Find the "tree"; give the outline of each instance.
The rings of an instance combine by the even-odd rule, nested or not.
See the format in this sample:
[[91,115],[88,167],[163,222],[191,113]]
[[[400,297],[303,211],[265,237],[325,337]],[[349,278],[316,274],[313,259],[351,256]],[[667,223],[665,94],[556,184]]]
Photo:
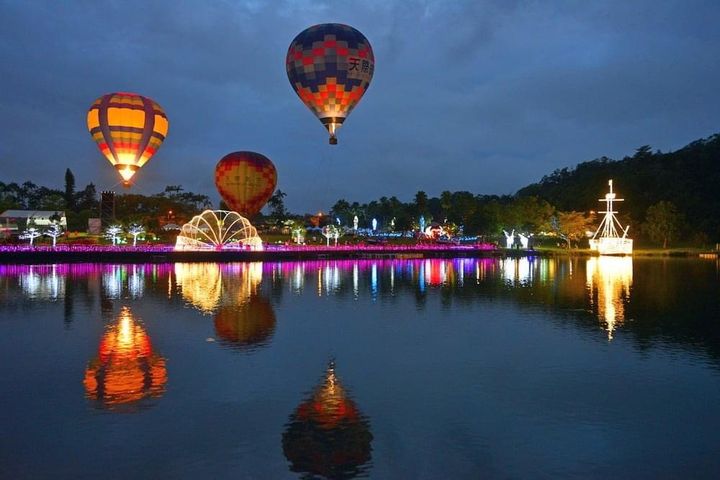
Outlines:
[[66,209],[72,211],[76,210],[75,183],[75,179],[73,174],[68,167],[65,174],[65,188],[64,197]]
[[443,216],[443,221],[446,221],[453,203],[452,200],[452,193],[449,191],[442,191],[440,199],[440,204]]
[[28,239],[30,242],[30,246],[32,247],[35,239],[42,236],[42,232],[34,226],[36,224],[31,219],[28,223],[27,228],[19,236],[20,239]]
[[650,238],[654,242],[658,243],[662,242],[663,248],[667,248],[670,242],[677,232],[682,222],[682,217],[673,203],[666,201],[660,201],[648,207],[642,229]]
[[79,211],[85,210],[89,210],[93,211],[97,210],[98,204],[96,187],[92,182],[85,187],[85,189],[77,193],[77,198],[76,205]]
[[347,218],[352,216],[350,215],[351,205],[345,199],[340,199],[332,206],[329,212],[329,215],[334,218],[340,218],[344,223]]
[[57,221],[53,221],[49,228],[43,232],[44,235],[52,238],[52,245],[55,249],[57,239],[65,233],[61,225]]
[[591,228],[592,218],[586,217],[584,213],[575,211],[568,212],[559,212],[551,220],[551,227],[556,234],[567,242],[567,248],[571,249],[571,241],[577,242],[584,237],[589,228]]
[[284,205],[284,199],[287,195],[278,188],[268,201],[268,205],[271,209],[270,216],[274,219],[276,223],[282,223],[287,217],[288,213]]
[[304,224],[301,220],[292,220],[289,225],[290,229],[292,238],[298,245],[304,242],[307,229]]
[[418,191],[415,196],[414,200],[414,204],[415,214],[418,216],[422,215],[426,215],[428,210],[428,199],[427,194],[423,191]]
[[117,243],[120,235],[123,231],[122,225],[115,224],[108,227],[105,232],[105,237],[111,240],[114,247]]
[[341,236],[342,232],[340,228],[333,224],[329,224],[322,228],[322,234],[326,237],[327,241],[327,246],[329,246],[329,242],[332,237],[335,241],[335,246],[337,246],[338,238]]
[[141,234],[145,232],[145,230],[143,226],[139,224],[135,223],[133,223],[129,226],[128,233],[133,236],[133,246],[136,246],[137,241],[137,237]]

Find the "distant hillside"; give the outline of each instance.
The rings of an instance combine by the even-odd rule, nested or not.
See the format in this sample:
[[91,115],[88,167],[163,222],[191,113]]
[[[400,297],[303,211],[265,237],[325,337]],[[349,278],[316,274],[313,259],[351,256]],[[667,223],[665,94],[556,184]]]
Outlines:
[[597,210],[600,205],[597,200],[606,192],[608,179],[613,179],[615,188],[621,197],[627,200],[620,206],[621,212],[629,214],[635,228],[643,221],[648,207],[662,200],[673,202],[684,216],[691,232],[704,232],[711,241],[720,241],[720,134],[715,134],[705,139],[696,141],[676,151],[668,153],[652,152],[650,146],[639,147],[633,157],[626,157],[621,160],[613,160],[605,157],[579,164],[574,168],[557,170],[537,183],[525,187],[518,191],[518,196],[536,196],[547,201],[560,210]]

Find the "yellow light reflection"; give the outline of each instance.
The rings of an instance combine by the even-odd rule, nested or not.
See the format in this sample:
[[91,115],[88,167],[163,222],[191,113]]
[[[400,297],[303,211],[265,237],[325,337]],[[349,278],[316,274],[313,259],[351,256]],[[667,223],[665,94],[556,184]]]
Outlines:
[[175,270],[176,281],[181,290],[182,297],[188,302],[200,310],[204,313],[211,313],[219,306],[222,290],[222,280],[220,268],[218,264],[210,263],[175,263]]
[[632,257],[625,256],[621,257],[601,256],[589,259],[587,263],[587,284],[590,294],[590,303],[593,310],[597,309],[597,316],[605,323],[608,336],[608,340],[613,340],[613,331],[625,322],[625,302],[630,296],[630,289],[632,285],[633,271]]
[[214,313],[220,306],[237,306],[246,303],[251,296],[255,295],[262,280],[262,262],[253,262],[238,264],[229,264],[222,267],[218,264],[212,263],[175,263],[175,270],[176,281],[182,296],[186,301],[202,312],[207,314]]

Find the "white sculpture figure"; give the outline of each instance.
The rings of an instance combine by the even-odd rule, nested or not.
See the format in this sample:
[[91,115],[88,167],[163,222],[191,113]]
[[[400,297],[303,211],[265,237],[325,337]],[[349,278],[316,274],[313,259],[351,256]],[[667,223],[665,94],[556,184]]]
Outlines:
[[373,218],[372,223],[372,230],[375,231],[377,230],[377,222],[376,218]]
[[421,232],[425,232],[426,225],[426,221],[424,216],[421,215],[419,219],[419,227]]
[[515,239],[514,228],[510,234],[508,234],[504,229],[503,232],[506,237],[506,248],[510,249],[513,248],[514,240]]
[[357,230],[358,228],[358,224],[359,220],[356,214],[353,219],[353,230]]
[[517,235],[519,235],[522,248],[524,249],[528,249],[529,243],[529,238],[534,234],[525,235],[521,233]]

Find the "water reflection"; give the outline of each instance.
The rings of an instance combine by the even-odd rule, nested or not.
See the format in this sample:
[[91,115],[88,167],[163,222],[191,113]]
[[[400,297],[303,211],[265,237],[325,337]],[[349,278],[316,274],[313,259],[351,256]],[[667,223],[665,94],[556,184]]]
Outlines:
[[321,383],[307,400],[300,404],[290,417],[282,438],[282,445],[285,456],[290,463],[290,471],[336,479],[348,479],[366,473],[370,467],[372,435],[368,419],[362,414],[336,376],[334,362],[330,362]]
[[85,373],[84,385],[87,398],[95,402],[98,407],[112,410],[135,411],[143,401],[152,398],[157,398],[163,395],[167,381],[166,359],[154,352],[149,336],[128,307],[123,307],[115,324],[109,326],[101,341],[97,357],[88,363]]
[[214,326],[217,335],[225,345],[242,350],[251,349],[266,345],[273,335],[276,324],[276,318],[271,303],[263,297],[255,295],[240,304],[220,307],[214,317]]
[[587,284],[589,291],[590,304],[593,310],[605,324],[609,340],[613,340],[613,331],[624,323],[625,317],[625,305],[629,300],[633,277],[633,262],[632,257],[601,256],[590,258],[587,262]]
[[[43,306],[46,302],[63,301],[62,318],[68,329],[79,311],[91,308],[99,301],[102,318],[110,322],[116,314],[119,301],[137,299],[172,302],[178,296],[189,306],[216,321],[216,336],[221,346],[235,346],[246,349],[258,338],[256,345],[267,345],[274,334],[277,320],[271,310],[284,301],[282,295],[334,297],[333,301],[346,298],[360,302],[369,299],[379,303],[398,302],[405,298],[413,299],[418,309],[429,308],[436,297],[444,308],[468,305],[487,299],[502,299],[523,306],[553,311],[553,319],[572,322],[584,329],[597,329],[598,318],[608,338],[615,338],[619,327],[645,345],[652,339],[680,342],[694,348],[700,343],[720,353],[717,342],[718,327],[709,320],[719,307],[718,276],[714,263],[703,260],[558,257],[554,258],[482,259],[365,259],[298,262],[206,263],[123,265],[104,264],[0,265],[0,304],[4,310],[18,312]],[[244,337],[242,332],[259,332]],[[266,300],[264,289],[271,294]]]
[[177,284],[180,289],[182,297],[189,303],[204,313],[211,313],[219,306],[222,293],[222,279],[220,265],[213,263],[175,263],[175,276]]
[[502,273],[504,281],[507,283],[514,286],[531,284],[535,280],[537,268],[539,264],[534,257],[522,257],[518,258],[505,258],[502,262]]
[[263,275],[263,264],[259,262],[245,263],[217,264],[213,263],[175,263],[175,274],[177,285],[184,300],[205,314],[213,315],[215,331],[222,345],[241,350],[251,350],[268,344],[275,330],[276,319],[272,304],[261,294],[259,289]]
[[137,299],[142,297],[144,293],[145,282],[144,267],[140,265],[111,265],[106,268],[102,275],[102,283],[103,293],[107,299],[121,299],[126,292],[130,298]]
[[52,265],[49,270],[47,268],[30,266],[27,271],[20,275],[20,284],[23,292],[28,298],[46,300],[54,300],[64,297],[65,291],[65,276],[60,275],[56,265]]

